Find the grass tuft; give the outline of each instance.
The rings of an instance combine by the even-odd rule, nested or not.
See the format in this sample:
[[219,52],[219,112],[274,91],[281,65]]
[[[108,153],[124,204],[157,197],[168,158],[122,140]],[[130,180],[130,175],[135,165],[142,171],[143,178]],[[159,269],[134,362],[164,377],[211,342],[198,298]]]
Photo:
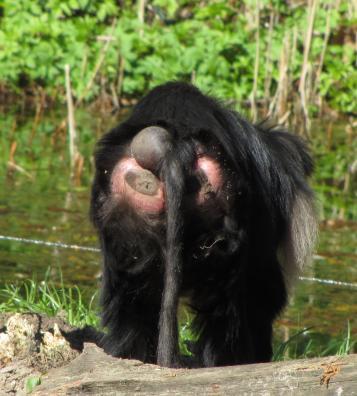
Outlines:
[[64,286],[63,282],[58,286],[45,280],[40,282],[33,280],[28,280],[20,285],[6,285],[0,291],[0,295],[2,302],[0,305],[0,311],[5,312],[32,313],[45,314],[49,316],[55,316],[63,312],[68,323],[74,326],[80,326],[89,325],[97,327],[99,322],[98,315],[94,307],[96,298],[96,293],[90,298],[88,303],[84,298],[81,291],[77,286],[71,287]]

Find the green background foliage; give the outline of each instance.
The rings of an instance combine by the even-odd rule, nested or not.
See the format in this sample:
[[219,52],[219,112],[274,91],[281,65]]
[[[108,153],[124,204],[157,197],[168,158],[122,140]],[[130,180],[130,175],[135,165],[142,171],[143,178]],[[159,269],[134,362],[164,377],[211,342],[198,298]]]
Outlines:
[[[300,77],[307,20],[307,8],[304,2],[290,4],[282,0],[238,1],[217,0],[200,2],[183,0],[173,1],[146,1],[145,22],[141,23],[137,16],[138,6],[137,2],[106,0],[16,0],[3,0],[0,5],[0,83],[14,91],[21,91],[25,88],[43,87],[48,94],[63,99],[64,75],[64,64],[70,64],[72,82],[75,95],[90,100],[98,96],[99,92],[104,89],[110,92],[110,86],[118,81],[119,57],[124,59],[124,76],[122,92],[126,96],[139,96],[152,87],[170,79],[193,80],[201,88],[220,97],[239,101],[248,99],[252,90],[255,55],[257,25],[254,20],[258,4],[260,5],[259,22],[259,44],[260,54],[257,93],[258,98],[264,97],[264,81],[269,73],[273,76],[268,94],[273,95],[277,84],[279,61],[284,38],[296,36],[297,50],[290,65],[291,80],[297,85]],[[323,48],[327,17],[330,18],[331,31],[318,88],[319,93],[331,108],[344,112],[356,111],[356,104],[353,100],[357,87],[353,42],[349,44],[350,32],[355,21],[348,0],[342,0],[338,8],[329,9],[329,1],[319,1],[315,22],[310,58],[313,69],[317,67]],[[111,41],[99,73],[89,91],[85,93],[85,87],[91,79],[107,36]],[[275,21],[269,45],[269,16],[274,16]]]

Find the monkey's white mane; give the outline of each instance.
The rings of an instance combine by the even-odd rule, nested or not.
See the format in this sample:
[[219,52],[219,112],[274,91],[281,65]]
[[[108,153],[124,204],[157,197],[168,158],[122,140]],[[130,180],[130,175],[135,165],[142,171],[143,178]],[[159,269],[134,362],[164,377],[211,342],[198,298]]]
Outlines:
[[310,263],[317,237],[318,229],[318,225],[315,206],[312,198],[303,193],[299,193],[295,200],[290,223],[286,238],[281,245],[278,252],[278,259],[282,269],[286,286],[288,290],[293,286],[297,278],[302,271],[304,266]]

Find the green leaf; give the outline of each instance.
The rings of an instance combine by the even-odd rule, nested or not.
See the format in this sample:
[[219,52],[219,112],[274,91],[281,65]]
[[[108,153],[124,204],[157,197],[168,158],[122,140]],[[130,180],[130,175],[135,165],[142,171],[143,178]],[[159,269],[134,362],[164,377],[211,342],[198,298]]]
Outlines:
[[35,376],[27,378],[25,386],[26,393],[31,393],[34,389],[37,386],[41,384],[41,377],[38,376]]

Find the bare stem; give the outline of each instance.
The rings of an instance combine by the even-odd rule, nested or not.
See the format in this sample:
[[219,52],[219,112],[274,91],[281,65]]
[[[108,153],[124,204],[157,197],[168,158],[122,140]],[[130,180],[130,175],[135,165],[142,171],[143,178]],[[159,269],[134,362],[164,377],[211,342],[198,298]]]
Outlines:
[[260,0],[256,0],[256,46],[255,57],[254,72],[254,76],[253,87],[251,95],[251,110],[253,121],[257,121],[257,111],[256,100],[258,80],[259,67],[260,49],[259,50],[260,44]]
[[72,172],[74,167],[76,154],[78,151],[76,145],[76,140],[77,138],[75,126],[74,107],[71,89],[70,68],[69,64],[66,64],[65,67],[66,94],[67,104],[68,116],[68,121],[69,143],[69,148],[71,168]]
[[271,54],[272,50],[272,44],[273,30],[275,22],[275,14],[273,10],[270,12],[270,16],[269,25],[267,42],[266,57],[266,74],[264,84],[264,97],[269,99],[270,95],[270,90],[272,78],[272,58]]
[[312,40],[314,22],[315,18],[316,10],[319,0],[309,0],[308,7],[308,25],[305,37],[304,47],[303,62],[301,72],[299,87],[299,92],[301,101],[301,105],[304,121],[304,132],[308,135],[310,124],[307,105],[307,101],[306,80],[309,68],[309,56]]
[[139,31],[139,35],[142,39],[144,32],[143,27],[145,20],[145,10],[146,0],[138,0],[138,9],[137,13],[138,19],[141,25],[142,25]]

